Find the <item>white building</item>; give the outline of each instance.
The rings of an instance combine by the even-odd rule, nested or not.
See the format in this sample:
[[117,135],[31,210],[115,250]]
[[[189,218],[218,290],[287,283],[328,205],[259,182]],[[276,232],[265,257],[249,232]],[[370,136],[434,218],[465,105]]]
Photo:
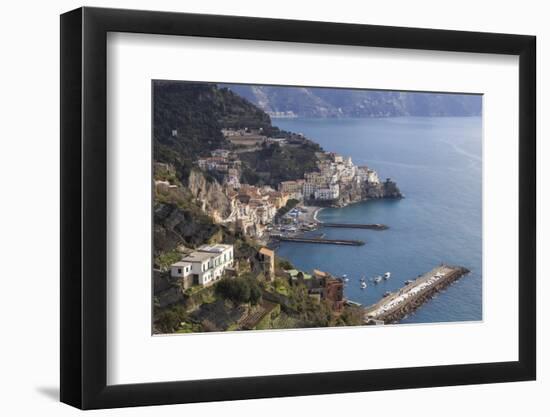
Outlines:
[[369,169],[367,172],[367,182],[373,184],[379,184],[380,182],[377,172]]
[[316,189],[317,191],[317,187],[315,184],[306,182],[303,186],[303,194],[304,200],[310,200],[312,195],[314,196]]
[[233,245],[223,244],[217,244],[213,245],[204,245],[198,248],[198,251],[202,253],[206,253],[211,255],[211,261],[209,265],[212,270],[212,278],[214,281],[219,279],[223,274],[226,268],[233,266]]
[[226,149],[218,149],[211,151],[211,156],[214,157],[228,158],[230,154],[230,151]]
[[315,199],[320,200],[333,200],[338,198],[339,196],[339,185],[337,184],[332,184],[327,188],[320,188],[315,191],[314,196],[315,194]]
[[211,284],[220,279],[223,275],[225,269],[233,265],[233,245],[217,244],[215,245],[203,245],[197,250],[186,256],[180,261],[171,265],[170,269],[172,278],[183,278],[189,285],[184,286],[197,285],[206,286]]
[[191,273],[192,263],[180,261],[173,264],[172,264],[170,268],[171,276],[175,278],[184,278],[190,275]]

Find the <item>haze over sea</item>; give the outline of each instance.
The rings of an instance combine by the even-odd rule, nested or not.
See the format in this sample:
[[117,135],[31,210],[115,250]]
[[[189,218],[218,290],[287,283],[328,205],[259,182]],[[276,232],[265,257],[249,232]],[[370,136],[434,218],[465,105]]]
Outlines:
[[[390,118],[338,119],[274,119],[273,124],[285,130],[302,133],[319,144],[327,151],[333,151],[352,158],[355,165],[367,165],[377,171],[382,180],[389,176],[396,181],[405,198],[400,200],[372,200],[340,208],[323,209],[318,216],[321,221],[345,223],[383,223],[390,227],[384,231],[327,228],[317,230],[311,234],[325,233],[327,238],[357,239],[367,241],[364,246],[356,247],[282,242],[277,251],[279,255],[291,261],[299,270],[310,271],[315,268],[329,272],[337,276],[346,274],[350,280],[345,289],[345,297],[366,306],[379,300],[385,291],[393,291],[403,286],[405,280],[412,279],[441,263],[464,266],[471,270],[470,274],[462,278],[422,306],[414,313],[402,320],[401,323],[423,323],[482,320],[482,123],[480,117],[395,117]],[[377,285],[369,282],[366,290],[360,289],[359,279],[364,276],[371,278],[387,271],[392,273],[392,278]]]

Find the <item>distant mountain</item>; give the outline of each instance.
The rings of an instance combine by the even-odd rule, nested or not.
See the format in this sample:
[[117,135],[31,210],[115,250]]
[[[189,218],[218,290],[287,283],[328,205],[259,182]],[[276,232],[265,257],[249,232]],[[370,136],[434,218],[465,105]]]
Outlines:
[[221,84],[262,109],[273,117],[330,117],[380,117],[403,116],[476,116],[481,115],[481,95],[445,94],[387,91],[341,89],[337,88],[291,87],[228,84]]

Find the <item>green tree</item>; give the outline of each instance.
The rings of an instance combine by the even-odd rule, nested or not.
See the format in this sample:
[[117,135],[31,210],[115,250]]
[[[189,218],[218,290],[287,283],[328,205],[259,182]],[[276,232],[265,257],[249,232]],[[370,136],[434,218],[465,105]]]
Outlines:
[[226,278],[217,283],[215,290],[218,295],[226,299],[228,299],[236,303],[246,303],[257,304],[261,298],[261,290],[257,282],[251,277],[244,276],[231,279],[232,278]]

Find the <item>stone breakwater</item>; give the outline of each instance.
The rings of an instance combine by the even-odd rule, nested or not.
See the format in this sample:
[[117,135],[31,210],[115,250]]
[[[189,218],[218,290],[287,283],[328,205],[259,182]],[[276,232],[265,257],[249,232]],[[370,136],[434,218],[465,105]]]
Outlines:
[[366,324],[374,324],[383,322],[384,324],[397,323],[407,315],[414,311],[439,292],[466,274],[470,272],[468,269],[458,266],[440,265],[429,272],[419,277],[413,281],[407,282],[405,286],[395,293],[391,293],[375,304],[365,308],[364,316]]

